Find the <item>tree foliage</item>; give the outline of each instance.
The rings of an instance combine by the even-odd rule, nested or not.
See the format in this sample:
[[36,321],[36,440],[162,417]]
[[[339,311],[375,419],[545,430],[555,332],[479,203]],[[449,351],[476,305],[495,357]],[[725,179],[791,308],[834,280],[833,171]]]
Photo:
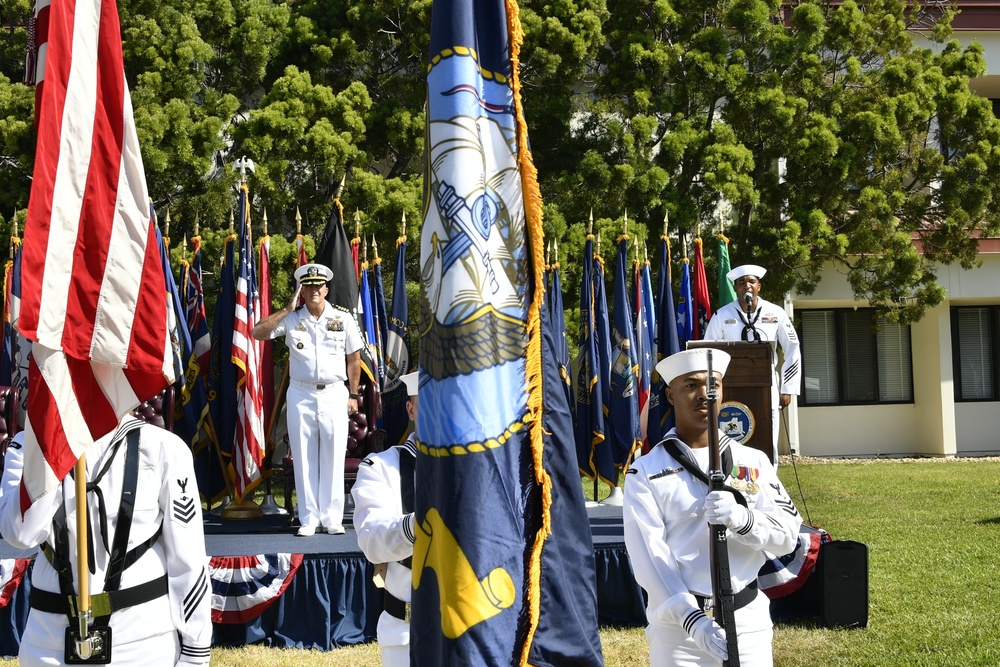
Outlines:
[[[944,298],[933,274],[939,264],[976,265],[976,236],[1000,234],[1000,128],[988,101],[970,92],[969,80],[985,73],[982,47],[948,43],[952,6],[893,0],[780,2],[776,0],[525,0],[520,6],[525,38],[521,74],[531,145],[545,200],[545,233],[556,241],[571,309],[579,287],[579,260],[593,210],[608,258],[628,214],[630,236],[653,249],[668,213],[672,233],[709,237],[724,224],[735,263],[752,260],[768,267],[769,294],[815,289],[822,268],[832,264],[846,271],[855,293],[892,318],[911,321]],[[422,204],[424,110],[431,0],[156,0],[120,3],[125,61],[151,195],[161,213],[171,211],[174,255],[199,222],[208,268],[219,260],[239,177],[231,165],[244,155],[257,164],[248,178],[257,225],[267,210],[270,234],[291,243],[300,211],[303,233],[318,238],[340,188],[350,235],[356,211],[364,238],[375,238],[389,260],[405,214],[407,238],[417,241]],[[0,174],[7,184],[0,198],[0,232],[27,206],[34,146],[33,89],[20,83],[30,4],[25,0],[0,0],[4,39],[0,48]],[[284,300],[291,246],[276,239],[275,304]],[[409,273],[415,281],[419,252],[412,242]],[[390,280],[392,261],[382,263]]]

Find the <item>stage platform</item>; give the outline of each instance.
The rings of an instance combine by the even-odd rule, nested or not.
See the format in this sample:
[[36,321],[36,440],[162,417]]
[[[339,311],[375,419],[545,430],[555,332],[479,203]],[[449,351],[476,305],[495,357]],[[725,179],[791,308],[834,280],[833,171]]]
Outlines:
[[[374,640],[381,606],[381,591],[372,585],[372,566],[361,554],[353,527],[345,521],[346,535],[317,534],[307,538],[297,537],[287,515],[270,516],[259,519],[223,521],[211,513],[205,520],[206,550],[212,562],[213,582],[214,646],[235,646],[259,643],[275,647],[293,647],[325,650]],[[644,594],[634,579],[624,545],[621,507],[598,505],[587,510],[594,542],[599,624],[604,625],[645,626]],[[3,599],[10,601],[0,609],[0,656],[14,656],[28,613],[29,573],[11,593],[5,589]],[[19,551],[0,541],[0,561],[6,570],[14,569],[18,559],[31,558],[34,553]],[[224,581],[227,571],[256,571],[257,578]]]

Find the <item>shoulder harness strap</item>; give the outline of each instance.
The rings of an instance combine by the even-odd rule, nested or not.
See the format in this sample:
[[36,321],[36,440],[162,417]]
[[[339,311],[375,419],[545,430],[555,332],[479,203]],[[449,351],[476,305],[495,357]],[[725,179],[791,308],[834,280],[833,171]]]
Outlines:
[[[695,477],[703,482],[708,486],[710,481],[706,473],[679,448],[678,441],[672,438],[667,438],[661,442],[668,452],[672,456]],[[727,472],[732,470],[733,462],[731,450],[727,447],[721,454],[723,470]],[[748,506],[746,499],[740,492],[728,485],[724,485],[724,490],[728,491],[733,494],[737,502],[744,507]]]

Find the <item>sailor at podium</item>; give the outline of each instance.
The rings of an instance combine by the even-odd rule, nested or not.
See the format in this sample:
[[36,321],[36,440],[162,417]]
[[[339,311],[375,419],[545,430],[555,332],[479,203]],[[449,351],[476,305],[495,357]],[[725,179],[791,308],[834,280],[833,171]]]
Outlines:
[[783,308],[760,297],[761,280],[767,271],[762,267],[748,264],[736,267],[727,273],[727,278],[734,283],[737,299],[719,309],[710,320],[703,340],[748,341],[758,341],[780,346],[784,358],[779,372],[777,365],[777,354],[772,355],[772,414],[773,460],[776,467],[778,460],[778,441],[780,421],[780,410],[790,404],[792,395],[800,394],[801,374],[801,357],[798,337],[791,321]]

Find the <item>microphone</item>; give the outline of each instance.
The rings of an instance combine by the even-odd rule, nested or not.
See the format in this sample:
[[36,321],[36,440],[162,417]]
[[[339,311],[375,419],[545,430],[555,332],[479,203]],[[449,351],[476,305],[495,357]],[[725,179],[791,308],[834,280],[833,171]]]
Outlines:
[[751,292],[745,292],[743,298],[746,308],[746,323],[743,334],[743,339],[747,341],[761,341],[755,327],[755,321],[751,319],[751,314],[753,299]]

